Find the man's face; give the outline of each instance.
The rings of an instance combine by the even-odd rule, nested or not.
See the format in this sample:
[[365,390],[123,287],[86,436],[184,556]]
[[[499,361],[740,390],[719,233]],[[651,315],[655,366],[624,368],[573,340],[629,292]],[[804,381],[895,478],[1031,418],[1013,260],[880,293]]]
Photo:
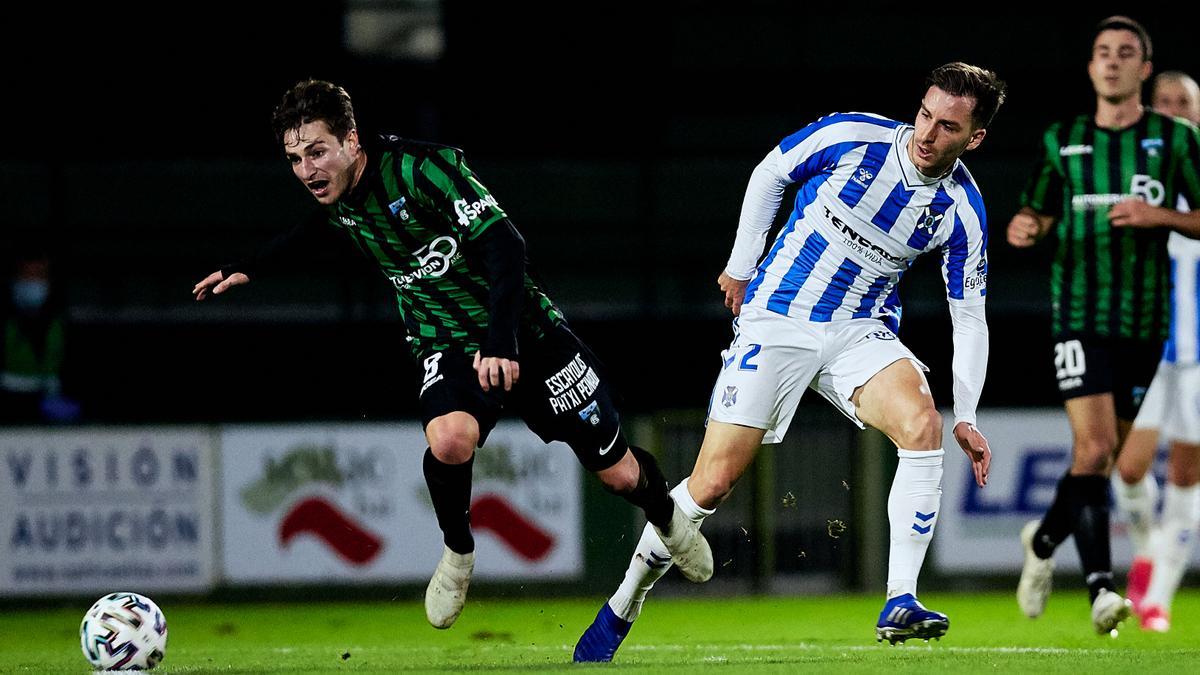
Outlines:
[[941,176],[947,172],[962,153],[978,147],[986,133],[986,129],[974,129],[971,115],[976,102],[973,97],[952,95],[936,86],[931,86],[926,93],[915,121],[915,132],[909,144],[908,151],[910,159],[922,174],[932,177]]
[[1200,91],[1195,82],[1170,79],[1160,79],[1155,86],[1152,98],[1152,105],[1154,110],[1162,114],[1186,119],[1200,125]]
[[1140,96],[1142,84],[1149,76],[1152,68],[1151,63],[1145,60],[1141,44],[1136,34],[1127,30],[1114,29],[1103,31],[1096,37],[1088,67],[1088,72],[1097,95],[1113,103],[1117,103]]
[[351,130],[341,142],[322,119],[304,124],[297,129],[287,131],[283,138],[285,153],[296,176],[322,205],[330,205],[339,201],[354,184],[359,166],[359,159],[363,156],[356,130]]

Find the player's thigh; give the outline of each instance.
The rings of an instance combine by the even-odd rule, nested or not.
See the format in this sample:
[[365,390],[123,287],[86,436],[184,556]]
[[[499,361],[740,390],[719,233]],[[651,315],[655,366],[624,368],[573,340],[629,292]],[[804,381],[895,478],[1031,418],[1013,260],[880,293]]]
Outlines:
[[1172,484],[1182,487],[1188,487],[1200,483],[1200,444],[1175,441],[1170,444],[1168,464],[1168,479]]
[[[813,384],[814,388],[859,426],[867,424],[882,431],[901,447],[913,447],[919,440],[921,445],[940,440],[940,424],[932,424],[936,411],[924,373],[927,369],[895,335],[877,320],[850,321],[842,328],[837,352],[826,364]],[[935,425],[938,439],[928,439],[933,433],[926,428]]]
[[763,443],[778,443],[783,439],[806,388],[822,367],[826,324],[816,324],[753,307],[744,307],[741,316],[734,322],[735,336],[729,347],[721,353],[722,366],[713,388],[708,410],[708,419],[727,424],[764,430]]
[[1175,395],[1175,379],[1172,364],[1163,361],[1158,367],[1129,431],[1121,440],[1116,464],[1121,480],[1128,484],[1134,484],[1142,479],[1150,469],[1156,456],[1160,437],[1166,438],[1171,424],[1172,399]]
[[436,455],[444,448],[451,448],[448,452],[457,453],[465,446],[477,447],[483,443],[494,426],[502,406],[501,392],[484,392],[480,386],[470,356],[459,350],[443,350],[424,354],[417,362],[421,369],[418,375],[419,406],[424,430]]
[[583,342],[565,327],[560,327],[539,338],[522,341],[521,379],[514,391],[518,412],[531,430],[546,442],[562,441],[570,446],[586,469],[593,472],[609,469],[622,460],[628,448],[621,431],[621,423],[616,398],[602,364]]
[[1068,417],[1073,439],[1071,473],[1075,475],[1094,475],[1107,474],[1119,443],[1120,433],[1112,393],[1101,393],[1069,398],[1064,404]]

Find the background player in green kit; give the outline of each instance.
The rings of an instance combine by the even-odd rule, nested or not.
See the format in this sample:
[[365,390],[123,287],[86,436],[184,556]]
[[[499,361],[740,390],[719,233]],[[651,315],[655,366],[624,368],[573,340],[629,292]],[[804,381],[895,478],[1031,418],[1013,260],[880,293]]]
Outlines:
[[1055,500],[1042,519],[1027,524],[1020,535],[1027,555],[1017,593],[1021,609],[1030,617],[1041,615],[1050,589],[1055,548],[1074,533],[1092,603],[1092,620],[1097,632],[1108,632],[1129,615],[1129,603],[1117,593],[1112,581],[1109,530],[1108,478],[1114,454],[1128,432],[1155,371],[1169,327],[1169,263],[1166,240],[1173,229],[1191,237],[1200,236],[1200,213],[1183,214],[1174,208],[1181,193],[1193,204],[1200,195],[1200,150],[1195,129],[1186,123],[1142,108],[1141,86],[1151,73],[1151,40],[1142,26],[1128,17],[1113,16],[1097,25],[1088,70],[1096,95],[1096,112],[1051,125],[1042,138],[1042,156],[1022,198],[1023,207],[1008,225],[1007,239],[1014,247],[1030,247],[1056,224],[1056,250],[1051,275],[1052,325],[1056,374],[1073,434],[1072,465],[1058,485]]
[[542,440],[569,443],[584,467],[596,473],[606,488],[642,508],[648,520],[661,531],[684,575],[699,581],[712,574],[711,552],[699,529],[676,508],[652,454],[627,444],[603,371],[590,350],[568,329],[563,316],[527,273],[524,242],[495,199],[465,164],[461,150],[390,135],[369,136],[358,131],[350,98],[342,87],[313,79],[297,84],[285,94],[274,114],[273,127],[296,176],[323,207],[312,218],[268,243],[250,258],[210,274],[193,288],[197,301],[245,283],[292,261],[298,252],[339,236],[350,240],[393,283],[413,356],[424,367],[418,389],[428,448],[422,465],[446,547],[426,592],[426,616],[436,628],[449,628],[461,613],[475,558],[469,515],[473,451],[485,441],[502,408],[513,409]]

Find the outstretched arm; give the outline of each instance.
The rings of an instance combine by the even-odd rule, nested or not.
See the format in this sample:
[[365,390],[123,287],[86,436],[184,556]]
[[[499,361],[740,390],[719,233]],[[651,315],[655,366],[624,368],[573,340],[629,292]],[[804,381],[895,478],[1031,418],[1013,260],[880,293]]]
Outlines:
[[972,462],[977,484],[981,487],[986,485],[991,458],[991,452],[986,439],[976,428],[976,411],[986,373],[989,346],[988,341],[988,331],[983,304],[967,305],[951,303],[950,308],[953,326],[953,355],[952,364],[955,425],[954,434],[956,440]]
[[247,258],[225,266],[209,275],[195,285],[192,292],[197,301],[205,300],[210,295],[219,295],[234,286],[243,285],[263,273],[269,273],[306,252],[316,250],[329,241],[330,230],[324,212],[316,211],[312,216],[272,239]]

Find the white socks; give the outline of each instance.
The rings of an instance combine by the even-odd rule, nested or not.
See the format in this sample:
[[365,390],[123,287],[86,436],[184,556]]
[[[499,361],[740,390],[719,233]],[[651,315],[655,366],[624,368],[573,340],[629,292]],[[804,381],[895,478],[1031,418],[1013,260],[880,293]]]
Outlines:
[[1142,480],[1133,484],[1126,484],[1115,471],[1113,474],[1112,483],[1118,509],[1125,517],[1128,527],[1128,532],[1133,544],[1135,556],[1146,557],[1151,556],[1150,541],[1155,519],[1155,508],[1158,497],[1158,489],[1157,482],[1152,472],[1148,471]]
[[1150,585],[1142,605],[1157,605],[1168,610],[1187,566],[1200,523],[1200,485],[1181,487],[1168,483],[1165,488],[1164,500],[1160,526],[1155,532],[1153,566]]
[[[670,554],[651,525],[647,523],[639,540],[623,581],[608,603],[615,614],[622,619],[631,622],[637,619],[647,593],[671,566]],[[715,510],[701,508],[691,496],[687,489],[687,478],[671,491],[672,497],[684,515],[695,522],[701,522]]]
[[918,451],[898,449],[899,461],[888,500],[888,515],[890,526],[890,543],[887,597],[892,598],[909,592],[915,596],[918,575],[932,537],[940,505],[944,450]]

